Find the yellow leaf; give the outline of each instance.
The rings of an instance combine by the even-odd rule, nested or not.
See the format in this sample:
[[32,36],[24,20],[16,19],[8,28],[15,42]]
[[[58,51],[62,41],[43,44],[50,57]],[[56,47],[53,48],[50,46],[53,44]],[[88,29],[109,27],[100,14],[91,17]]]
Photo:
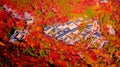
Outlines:
[[5,44],[1,42],[0,43],[1,46],[5,46]]

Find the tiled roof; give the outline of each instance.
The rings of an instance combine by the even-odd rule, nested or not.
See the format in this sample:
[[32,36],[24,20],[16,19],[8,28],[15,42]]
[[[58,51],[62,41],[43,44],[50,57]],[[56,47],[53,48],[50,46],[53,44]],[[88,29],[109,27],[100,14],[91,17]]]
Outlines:
[[20,15],[15,11],[6,5],[4,3],[3,8],[6,10],[4,11],[11,12],[11,17],[16,18],[20,20],[22,20],[26,22],[27,24],[32,23],[34,22],[34,18],[31,16],[32,15],[27,12],[24,12],[24,14]]
[[26,31],[24,30],[15,30],[15,31],[11,36],[9,42],[13,42],[22,40],[26,34]]
[[[53,37],[59,40],[61,40],[66,43],[69,44],[73,44],[81,39],[78,37],[74,38],[75,33],[76,34],[81,37],[81,38],[85,40],[89,37],[96,37],[96,39],[94,40],[100,39],[102,35],[100,33],[98,27],[99,29],[99,25],[97,21],[96,20],[92,23],[87,25],[86,28],[81,31],[78,30],[79,25],[82,23],[81,20],[79,20],[79,19],[75,22],[70,21],[63,24],[59,24],[51,26],[45,27],[44,29],[44,33],[47,35],[53,35],[54,33],[54,36]],[[51,32],[51,31],[53,30],[53,32],[52,33],[48,33]],[[92,31],[96,30],[95,31],[95,32]],[[103,43],[103,42],[104,41],[100,42]],[[93,34],[90,34],[91,33]],[[69,38],[70,37],[72,38]]]

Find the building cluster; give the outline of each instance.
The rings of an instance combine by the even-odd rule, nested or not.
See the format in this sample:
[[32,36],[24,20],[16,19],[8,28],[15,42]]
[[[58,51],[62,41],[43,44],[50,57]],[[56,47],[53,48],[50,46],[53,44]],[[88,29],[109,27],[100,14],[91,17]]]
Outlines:
[[109,0],[99,0],[99,2],[104,3],[108,3]]
[[49,36],[53,38],[57,38],[55,39],[65,42],[67,44],[73,44],[81,39],[85,40],[90,39],[92,39],[91,43],[96,44],[97,43],[98,45],[99,43],[102,48],[106,42],[107,43],[109,42],[104,38],[100,32],[100,27],[97,21],[95,19],[93,23],[89,24],[87,24],[87,26],[81,31],[79,31],[79,27],[81,23],[82,25],[82,20],[78,19],[78,20],[74,22],[70,21],[66,23],[62,24],[57,24],[52,26],[48,26],[44,28],[44,33]]
[[27,33],[27,31],[25,30],[15,30],[15,31],[11,36],[9,42],[12,43],[16,41],[20,41],[24,38]]
[[[11,12],[11,17],[14,18],[25,21],[26,23],[27,24],[35,22],[34,21],[34,18],[31,16],[32,15],[27,12],[25,12],[21,15],[19,14],[15,11],[6,5],[2,5],[4,6],[2,8],[7,12]],[[21,41],[23,38],[24,40],[24,38],[28,32],[26,32],[28,31],[24,29],[22,30],[15,30],[13,34],[11,36],[9,40],[10,43],[12,43],[16,41]]]
[[[98,45],[99,43],[102,48],[106,42],[107,43],[109,42],[101,35],[100,31],[100,27],[97,21],[95,19],[93,23],[89,24],[87,24],[87,25],[81,32],[79,29],[80,24],[84,23],[81,21],[83,20],[79,18],[78,20],[74,22],[72,21],[67,22],[63,24],[54,24],[53,26],[49,26],[44,28],[44,33],[49,36],[53,38],[57,38],[55,39],[65,42],[67,44],[73,44],[81,39],[85,40],[90,39],[92,40],[91,43],[95,44],[97,43]],[[9,8],[5,5],[3,5],[3,9],[4,7],[5,11],[10,12],[12,12],[11,17],[16,18],[20,20],[24,20],[27,24],[32,23],[34,20],[32,16],[27,12],[25,12],[22,16],[20,15],[16,12],[10,8]],[[9,42],[21,41],[25,36],[28,32],[26,32],[28,31],[24,29],[22,30],[15,30],[15,31],[11,36]],[[89,20],[84,21],[87,23],[87,22],[91,21],[91,19]],[[114,34],[113,32],[112,34]]]
[[20,15],[15,11],[6,5],[3,5],[3,9],[8,12],[9,12],[13,13],[11,15],[11,17],[21,20],[22,20],[26,22],[26,24],[32,23],[34,20],[35,19],[31,16],[32,15],[27,12],[25,12],[21,15]]

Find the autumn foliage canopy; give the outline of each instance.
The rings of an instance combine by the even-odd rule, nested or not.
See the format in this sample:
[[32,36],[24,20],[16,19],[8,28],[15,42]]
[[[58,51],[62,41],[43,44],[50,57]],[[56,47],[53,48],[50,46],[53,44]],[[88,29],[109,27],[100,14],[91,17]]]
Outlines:
[[[120,6],[120,1],[118,0],[110,0],[107,2],[102,2],[98,0],[0,0],[0,67],[60,67],[110,67],[120,67]],[[89,40],[83,41],[85,40],[80,40],[80,41],[73,44],[74,45],[69,45],[48,36],[43,33],[45,27],[51,25],[59,23],[64,23],[70,20],[75,20],[80,17],[83,17],[84,19],[88,19],[90,18],[95,19],[99,22],[101,30],[100,30],[102,34],[109,42],[109,43],[104,45],[104,47],[100,48],[95,47],[97,46],[91,45],[89,49],[87,46],[89,45]],[[7,12],[2,6],[5,4],[10,8],[16,12],[21,16],[26,12],[30,13],[34,18],[34,22],[27,25],[25,21],[11,16],[12,12]],[[23,30],[21,29],[26,29],[29,33],[27,34],[23,40],[14,42],[15,43],[9,43],[10,36],[14,33],[15,30]],[[110,24],[115,31],[115,35],[113,35],[109,34],[109,28],[106,26]]]

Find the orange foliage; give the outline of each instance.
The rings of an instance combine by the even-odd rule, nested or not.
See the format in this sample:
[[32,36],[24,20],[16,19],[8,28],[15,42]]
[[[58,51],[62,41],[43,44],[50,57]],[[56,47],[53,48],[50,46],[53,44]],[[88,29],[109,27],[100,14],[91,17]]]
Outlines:
[[[110,3],[101,3],[97,2],[100,0],[82,0],[75,2],[73,1],[75,0],[71,0],[65,1],[69,3],[70,7],[69,5],[70,10],[69,13],[72,14],[82,14],[83,12],[88,6],[94,9],[96,14],[97,20],[100,21],[101,17],[99,16],[102,16],[102,21],[105,19],[103,19],[106,14],[110,14],[113,12],[112,17],[111,15],[112,20],[110,19],[111,21],[115,20],[116,22],[116,33],[118,33],[114,36],[110,37],[111,39],[110,44],[106,45],[102,48],[88,48],[89,44],[90,43],[85,43],[85,41],[81,41],[71,45],[66,44],[53,38],[53,39],[45,35],[43,31],[44,27],[48,25],[52,25],[58,23],[64,23],[68,21],[69,21],[69,17],[65,14],[69,11],[65,12],[67,10],[62,11],[63,6],[58,6],[56,2],[56,0],[26,0],[24,3],[24,0],[20,1],[14,0],[1,0],[9,6],[14,9],[20,14],[24,13],[24,11],[28,11],[29,12],[35,17],[34,23],[32,24],[26,25],[26,23],[24,21],[20,20],[16,20],[10,17],[10,13],[8,13],[2,10],[0,10],[0,40],[0,45],[5,45],[4,43],[8,44],[5,46],[7,47],[0,47],[1,50],[0,53],[1,58],[0,58],[0,63],[7,64],[6,62],[1,61],[2,60],[4,60],[10,62],[11,65],[24,66],[24,65],[30,67],[28,66],[36,65],[36,67],[39,66],[58,66],[67,67],[65,66],[72,67],[81,66],[85,67],[89,66],[98,67],[102,65],[103,66],[108,66],[106,65],[113,66],[113,67],[118,65],[119,66],[120,65],[116,64],[120,62],[116,61],[120,59],[120,52],[117,50],[120,46],[120,41],[119,36],[120,38],[119,19],[119,10],[117,10],[118,6],[115,5],[117,1],[115,1],[114,3],[108,2]],[[8,43],[8,39],[9,39],[6,35],[11,28],[15,28],[15,25],[17,29],[25,29],[29,32],[28,33],[22,41],[18,43],[19,42],[15,43],[17,46]],[[100,22],[101,27],[101,31],[103,35],[103,36],[108,37],[108,31],[107,33],[108,28],[105,26],[108,24],[107,20],[103,22]],[[111,52],[111,54],[109,54],[109,48],[111,44],[115,47],[115,51]],[[54,15],[50,16],[49,17],[49,13],[50,12]],[[96,6],[96,2],[100,4]],[[115,59],[114,58],[114,57],[118,58],[117,60]],[[116,7],[114,11],[113,7]],[[1,2],[0,0],[0,4],[1,6]],[[38,17],[37,15],[39,15],[39,19]],[[115,56],[112,55],[116,54],[115,55]]]
[[19,29],[24,29],[25,25],[25,22],[23,21],[17,21],[16,23],[16,27]]

